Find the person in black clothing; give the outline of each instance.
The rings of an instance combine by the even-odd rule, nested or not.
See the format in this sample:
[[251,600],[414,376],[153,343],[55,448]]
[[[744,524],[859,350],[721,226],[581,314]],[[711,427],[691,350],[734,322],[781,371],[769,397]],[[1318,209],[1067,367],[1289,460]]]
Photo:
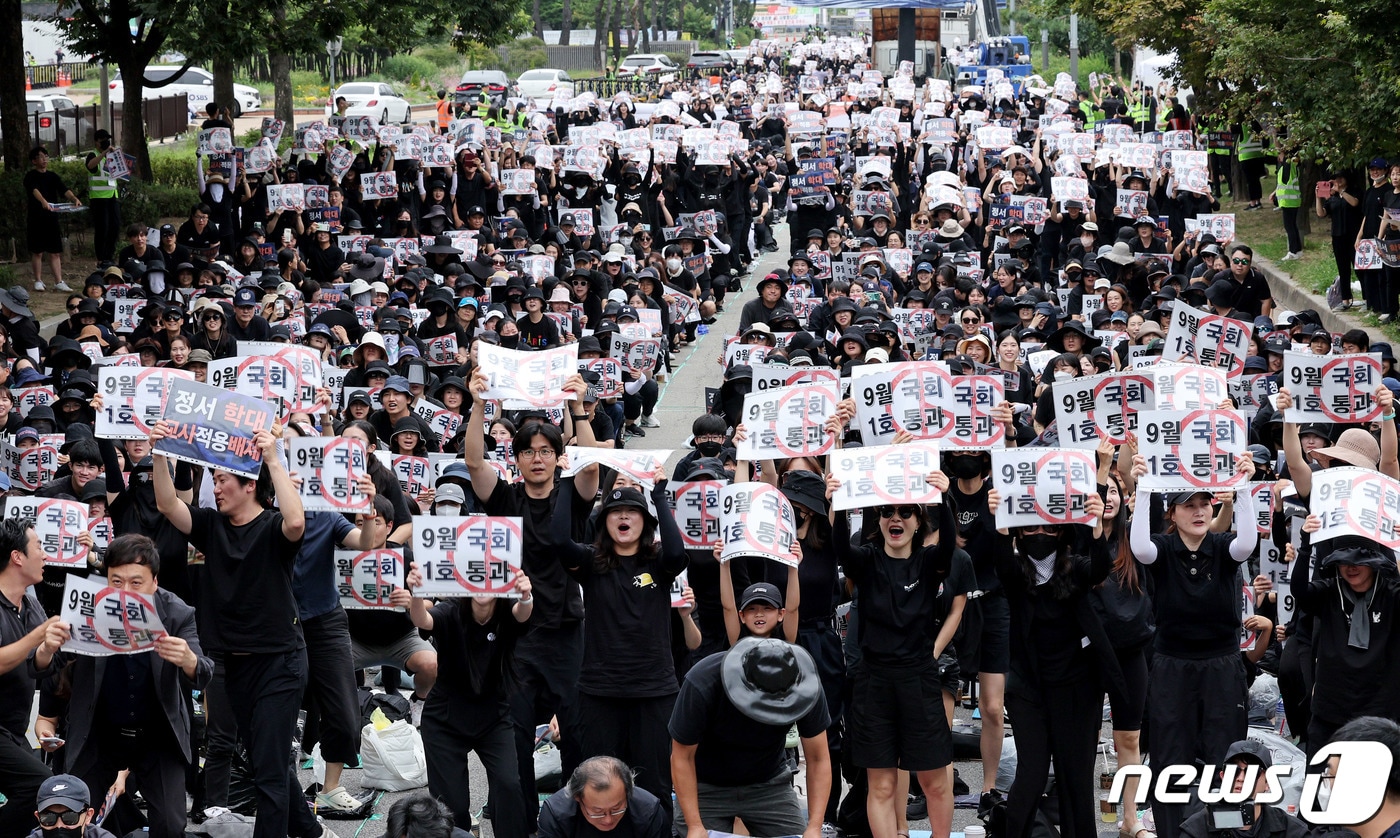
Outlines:
[[[671,787],[669,743],[665,732],[678,689],[670,646],[670,586],[689,563],[683,541],[666,499],[664,470],[657,469],[652,497],[657,514],[648,510],[646,498],[635,488],[615,488],[605,497],[600,508],[602,519],[592,546],[572,541],[574,496],[567,486],[557,496],[551,535],[558,560],[579,583],[593,613],[584,624],[584,661],[579,681],[578,726],[575,732],[584,756],[610,755],[624,759],[636,770],[639,784],[660,799],[668,795]],[[661,538],[659,549],[654,537],[659,526]]]
[[[1381,220],[1384,214],[1385,196],[1391,191],[1386,178],[1387,165],[1383,157],[1371,160],[1367,168],[1368,181],[1360,207],[1360,223],[1352,248],[1359,248],[1361,240],[1378,238]],[[1362,286],[1362,296],[1369,309],[1378,312],[1383,317],[1395,310],[1385,308],[1385,302],[1390,299],[1384,289],[1384,268],[1357,270]]]
[[[588,447],[594,444],[591,424],[566,412],[563,433],[555,425],[526,421],[511,442],[522,480],[513,483],[502,479],[485,458],[484,433],[464,433],[462,448],[472,490],[490,515],[522,517],[524,524],[523,572],[531,579],[535,606],[530,619],[531,631],[518,643],[515,670],[516,683],[511,699],[521,793],[524,799],[527,825],[533,831],[538,815],[533,762],[536,726],[557,715],[562,729],[577,731],[577,691],[583,655],[582,600],[578,584],[568,576],[550,539],[551,519],[556,513],[556,491],[569,491],[556,481],[557,461],[564,453],[564,440],[577,434],[577,445]],[[576,474],[572,501],[581,507],[571,517],[581,528],[572,537],[581,538],[581,529],[598,488],[597,467],[591,466]],[[473,403],[466,428],[485,428],[485,398],[489,383],[484,371],[476,369],[468,384]],[[564,770],[569,771],[581,761],[578,735],[565,735],[560,743]],[[573,376],[564,388],[581,396],[588,388],[581,376]]]
[[[515,600],[496,597],[448,599],[434,605],[419,597],[412,598],[409,615],[415,627],[431,634],[438,648],[438,676],[423,708],[422,719],[430,792],[446,802],[457,820],[469,824],[472,816],[468,756],[474,750],[486,769],[493,804],[491,817],[493,833],[504,838],[525,838],[524,800],[518,792],[513,732],[507,695],[514,647],[534,606],[529,577],[517,573],[514,584]],[[421,584],[421,573],[413,563],[408,578],[410,590]]]
[[[957,531],[951,503],[939,504],[936,524],[931,524],[924,509],[915,505],[879,506],[866,514],[879,522],[869,544],[853,539],[847,513],[835,513],[833,544],[846,576],[856,587],[855,599],[861,615],[857,628],[861,661],[850,674],[852,685],[848,740],[855,765],[866,769],[869,787],[867,810],[874,838],[893,838],[897,828],[896,806],[906,805],[895,796],[900,769],[918,773],[935,835],[950,833],[953,804],[950,773],[944,770],[952,761],[952,741],[942,705],[938,659],[942,652],[936,618],[937,592],[949,575]],[[927,481],[941,491],[948,491],[948,478],[941,472],[932,472]],[[831,424],[838,432],[854,411],[853,405],[832,417]],[[827,476],[827,500],[841,487],[839,479]]]
[[1400,599],[1400,583],[1395,574],[1396,560],[1393,551],[1360,536],[1343,536],[1330,541],[1327,552],[1319,557],[1316,576],[1310,578],[1311,534],[1319,529],[1321,521],[1313,514],[1304,522],[1302,548],[1290,574],[1290,589],[1298,608],[1315,619],[1312,641],[1316,661],[1310,720],[1306,737],[1306,751],[1310,756],[1332,739],[1332,735],[1345,723],[1360,716],[1378,716],[1395,719],[1396,678],[1400,678],[1400,641],[1394,626]]
[[552,320],[544,316],[544,295],[540,286],[532,286],[526,290],[523,299],[523,304],[526,314],[516,322],[520,330],[519,343],[523,348],[540,350],[557,347],[561,343],[558,328]]
[[[1226,768],[1234,768],[1232,789],[1235,794],[1242,793],[1247,777],[1246,771],[1252,768],[1256,771],[1254,788],[1248,799],[1268,790],[1269,782],[1264,774],[1273,764],[1272,754],[1266,744],[1252,739],[1242,739],[1232,744],[1224,757],[1223,765],[1218,769],[1215,782],[1218,786],[1224,782]],[[1235,834],[1247,833],[1252,838],[1299,838],[1311,834],[1306,823],[1275,805],[1267,805],[1254,801],[1253,806],[1253,824],[1242,830],[1235,830]],[[1209,812],[1202,808],[1182,823],[1181,833],[1186,838],[1209,838],[1222,834],[1210,826]]]
[[599,838],[616,833],[621,838],[669,838],[672,834],[672,816],[669,801],[665,804],[644,789],[635,786],[631,769],[620,760],[610,757],[595,757],[581,763],[572,773],[566,786],[547,799],[541,807],[538,838]]
[[[300,498],[277,451],[277,438],[263,429],[253,438],[262,455],[262,475],[258,480],[216,470],[213,476],[216,509],[196,509],[178,499],[167,456],[155,454],[153,479],[158,509],[204,554],[206,582],[198,590],[199,635],[212,657],[222,656],[229,704],[237,720],[241,740],[246,744],[258,794],[254,838],[320,838],[327,833],[304,804],[297,778],[287,758],[287,744],[293,735],[308,669],[292,585],[293,569],[306,522]],[[160,421],[149,438],[153,447],[171,431],[171,423]],[[269,509],[275,496],[279,510]]]
[[[1101,719],[1103,681],[1107,679],[1104,661],[1116,669],[1112,647],[1089,601],[1090,590],[1104,580],[1112,565],[1098,524],[1089,539],[1088,527],[1040,525],[1015,529],[1016,552],[1000,549],[993,560],[1010,603],[1012,648],[1006,703],[1011,713],[1018,758],[1015,779],[1007,797],[1006,836],[1030,837],[1053,758],[1059,802],[1060,832],[1067,838],[1093,838],[1099,830],[1094,813],[1094,763]],[[1103,511],[1103,499],[1093,494],[1087,501],[1086,513],[1099,520]],[[994,515],[1000,501],[994,489],[989,504]]]
[[244,286],[237,289],[233,300],[234,310],[234,318],[228,329],[231,336],[237,341],[268,341],[271,336],[271,326],[263,316],[258,314],[259,302],[256,289],[250,286]]
[[1319,193],[1315,199],[1315,211],[1319,218],[1327,217],[1331,219],[1331,237],[1334,260],[1338,270],[1337,289],[1341,298],[1341,309],[1352,308],[1352,295],[1351,276],[1355,256],[1356,240],[1362,226],[1361,197],[1348,191],[1349,185],[1347,175],[1343,172],[1333,173],[1330,183],[1330,190],[1326,199]]
[[45,640],[48,629],[59,622],[58,616],[47,618],[30,588],[42,581],[45,558],[32,522],[7,517],[0,524],[0,792],[15,804],[0,807],[0,838],[23,838],[35,825],[34,811],[21,802],[35,798],[41,785],[52,773],[36,754],[25,738],[37,681],[26,661]]
[[[1246,734],[1246,672],[1238,649],[1242,607],[1238,565],[1249,559],[1259,541],[1252,502],[1234,502],[1234,532],[1210,532],[1214,516],[1209,492],[1182,492],[1168,496],[1168,533],[1151,533],[1151,492],[1138,490],[1130,534],[1131,551],[1148,570],[1152,585],[1156,630],[1148,706],[1152,733],[1151,752],[1155,764],[1218,764],[1231,743]],[[1166,838],[1177,838],[1185,812],[1184,805],[1152,802],[1157,834]],[[1255,471],[1251,456],[1243,454],[1236,465],[1247,481]],[[1147,461],[1137,453],[1131,466],[1135,481],[1147,473]]]
[[180,226],[176,239],[178,244],[189,249],[191,255],[197,259],[196,267],[201,267],[216,257],[222,238],[222,231],[210,220],[211,210],[207,205],[199,204],[192,208],[189,219]]
[[305,257],[307,265],[307,277],[322,283],[330,283],[339,279],[346,262],[346,256],[333,240],[329,227],[325,222],[316,224],[314,231],[314,246],[307,251]]

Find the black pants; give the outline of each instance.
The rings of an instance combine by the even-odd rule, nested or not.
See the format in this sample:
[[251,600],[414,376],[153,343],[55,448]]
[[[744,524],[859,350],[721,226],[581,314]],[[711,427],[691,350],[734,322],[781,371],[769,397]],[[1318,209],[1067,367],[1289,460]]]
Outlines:
[[227,806],[231,776],[233,754],[237,743],[238,723],[226,689],[226,673],[222,658],[215,657],[214,674],[204,693],[205,703],[205,755],[203,775],[203,797],[201,802],[203,808]]
[[[1216,765],[1221,763],[1230,745],[1246,736],[1247,728],[1247,681],[1240,654],[1233,652],[1216,658],[1200,659],[1183,659],[1156,653],[1153,660],[1148,703],[1152,729],[1152,763],[1158,766],[1203,764]],[[1167,804],[1154,800],[1152,805],[1157,833],[1161,838],[1179,838],[1187,807],[1181,804]]]
[[499,838],[527,838],[524,798],[519,794],[513,727],[507,707],[481,704],[443,697],[441,687],[435,687],[423,709],[422,724],[429,792],[444,802],[452,811],[457,824],[470,824],[472,815],[468,756],[474,751],[485,768],[492,807],[492,831]]
[[1248,198],[1250,203],[1259,203],[1262,198],[1262,180],[1267,172],[1266,162],[1263,157],[1245,160],[1240,163],[1245,180]]
[[39,787],[52,773],[28,744],[5,729],[0,729],[0,791],[8,799],[8,803],[0,808],[0,838],[23,838],[37,827],[34,811]]
[[516,648],[515,687],[509,698],[512,722],[515,729],[517,768],[526,817],[527,831],[535,832],[538,815],[538,801],[534,773],[535,729],[555,715],[559,715],[561,730],[561,755],[563,776],[567,778],[581,761],[577,715],[577,684],[581,671],[583,640],[581,623],[575,623],[555,629],[534,628],[519,641]]
[[1289,729],[1294,735],[1304,736],[1311,730],[1311,695],[1313,688],[1315,664],[1311,636],[1292,636],[1284,646],[1279,663],[1278,682]]
[[307,703],[316,710],[320,718],[319,739],[323,758],[329,762],[355,763],[360,747],[360,712],[356,687],[347,614],[338,606],[332,611],[302,622],[308,662]]
[[831,762],[832,784],[824,821],[836,824],[841,796],[842,712],[845,681],[845,669],[840,637],[830,622],[807,624],[799,627],[797,643],[809,652],[815,662],[832,722],[827,731],[827,743]]
[[72,767],[72,771],[87,783],[96,807],[121,770],[129,769],[131,773],[127,785],[128,795],[138,790],[146,802],[150,838],[183,838],[187,821],[185,802],[185,782],[186,760],[167,722],[162,719],[140,731],[135,731],[130,735],[100,724],[93,732],[93,738]]
[[671,792],[670,756],[671,742],[668,726],[677,695],[641,698],[598,696],[580,693],[578,697],[578,735],[582,759],[605,755],[619,758],[633,770],[637,786],[651,792],[660,800],[669,800]]
[[1393,316],[1400,312],[1400,268],[1392,268],[1387,266],[1382,268],[1384,278],[1381,291],[1379,308],[1373,309],[1378,314],[1389,314]]
[[1007,797],[1007,837],[1028,838],[1031,834],[1039,801],[1045,790],[1050,766],[1053,759],[1059,802],[1059,833],[1064,838],[1096,838],[1098,823],[1095,813],[1096,790],[1095,763],[1102,708],[1102,689],[1096,677],[1088,677],[1060,686],[1039,686],[1037,695],[1009,689],[1004,701],[1012,719],[1017,761],[1015,778]]
[[1304,246],[1303,237],[1298,222],[1299,208],[1281,207],[1283,225],[1288,239],[1288,253],[1302,253]]
[[1352,291],[1351,278],[1355,256],[1354,239],[1347,237],[1335,237],[1331,238],[1333,254],[1339,278],[1338,289],[1343,300],[1352,300]]
[[94,198],[89,201],[89,214],[93,228],[95,258],[100,262],[112,260],[121,225],[120,204],[118,198]]
[[623,401],[625,418],[628,423],[634,422],[642,415],[651,415],[659,399],[659,388],[654,379],[649,379],[641,387],[636,394],[626,394]]
[[1381,302],[1384,297],[1383,291],[1385,274],[1383,269],[1372,269],[1358,270],[1357,274],[1360,280],[1362,288],[1362,297],[1372,311],[1381,312]]
[[237,721],[239,734],[246,747],[257,793],[257,807],[254,838],[318,838],[322,829],[304,800],[289,754],[308,671],[305,648],[287,652],[225,656],[227,695]]

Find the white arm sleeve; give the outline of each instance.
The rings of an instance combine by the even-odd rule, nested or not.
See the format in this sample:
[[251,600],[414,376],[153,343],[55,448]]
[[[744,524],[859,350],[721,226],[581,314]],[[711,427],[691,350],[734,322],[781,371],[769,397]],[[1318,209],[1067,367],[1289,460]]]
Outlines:
[[1151,537],[1150,508],[1152,493],[1139,487],[1137,493],[1130,530],[1130,546],[1136,559],[1144,565],[1150,565],[1158,559],[1157,548]]

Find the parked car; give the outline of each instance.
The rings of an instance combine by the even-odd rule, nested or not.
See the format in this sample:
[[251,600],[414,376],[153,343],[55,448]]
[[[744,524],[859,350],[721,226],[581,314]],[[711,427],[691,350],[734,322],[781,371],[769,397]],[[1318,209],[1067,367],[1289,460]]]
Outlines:
[[692,53],[685,66],[687,70],[694,73],[717,72],[725,72],[734,69],[734,63],[726,53],[719,51],[701,51]]
[[635,54],[626,58],[618,68],[617,74],[619,78],[646,77],[678,72],[680,68],[666,54]]
[[517,80],[518,95],[522,98],[540,100],[549,100],[555,97],[572,97],[576,91],[574,83],[565,70],[551,69],[539,69],[523,72]]
[[495,70],[469,70],[464,73],[455,91],[455,101],[459,108],[473,108],[477,105],[480,94],[486,93],[494,106],[504,105],[507,98],[517,95],[515,85],[503,71]]
[[378,124],[385,125],[407,123],[411,121],[411,106],[409,102],[396,94],[389,84],[374,82],[345,83],[335,90],[330,99],[331,110],[334,114],[334,103],[341,97],[345,97],[349,105],[346,116],[372,116]]
[[60,148],[83,142],[90,138],[93,128],[82,112],[66,94],[31,91],[25,94],[30,132],[38,143],[57,143]]
[[[190,110],[202,116],[208,103],[213,100],[214,80],[212,72],[200,67],[190,67],[181,72],[180,65],[152,65],[144,72],[143,99],[151,99],[174,94],[186,93]],[[257,89],[248,85],[234,84],[235,101],[227,105],[235,118],[247,111],[261,110],[261,98]],[[123,99],[123,81],[119,70],[109,85],[109,96],[113,102],[120,103]],[[151,87],[146,85],[165,82],[173,77],[174,81],[161,87]]]

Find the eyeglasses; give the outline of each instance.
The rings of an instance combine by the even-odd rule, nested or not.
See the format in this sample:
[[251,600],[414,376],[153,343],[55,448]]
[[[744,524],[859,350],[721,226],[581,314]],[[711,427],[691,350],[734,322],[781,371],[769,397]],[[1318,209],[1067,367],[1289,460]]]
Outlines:
[[526,449],[516,452],[517,459],[525,460],[546,459],[551,459],[557,456],[555,450],[551,448],[540,448],[536,449]]
[[723,443],[725,439],[725,436],[721,434],[708,434],[698,436],[693,440],[697,443],[706,442],[712,442]]
[[652,236],[647,234],[643,234],[637,237],[642,241],[653,241]]
[[507,263],[503,260],[492,260],[492,264],[495,265],[502,266]]
[[980,322],[980,320],[975,318],[963,318],[961,321],[962,324],[969,325],[978,325]]
[[1251,264],[1251,260],[1246,258],[1232,258],[1231,261],[1232,264],[1241,265],[1247,266]]
[[626,813],[628,807],[624,806],[619,809],[610,811],[593,809],[589,807],[585,807],[580,804],[579,808],[587,818],[594,820],[600,820],[619,817]]
[[67,305],[67,311],[71,312],[75,312],[79,310],[79,305]]
[[1037,526],[1026,527],[1021,530],[1022,535],[1028,535],[1040,533],[1050,535],[1059,535],[1059,527],[1051,525],[1035,525]]
[[881,519],[888,519],[896,516],[902,519],[912,519],[918,515],[917,507],[911,506],[901,506],[897,507],[889,506],[883,506],[878,509]]
[[41,826],[48,827],[53,827],[60,819],[65,826],[76,826],[82,819],[84,812],[78,811],[74,811],[54,812],[46,811],[39,813],[37,819]]

